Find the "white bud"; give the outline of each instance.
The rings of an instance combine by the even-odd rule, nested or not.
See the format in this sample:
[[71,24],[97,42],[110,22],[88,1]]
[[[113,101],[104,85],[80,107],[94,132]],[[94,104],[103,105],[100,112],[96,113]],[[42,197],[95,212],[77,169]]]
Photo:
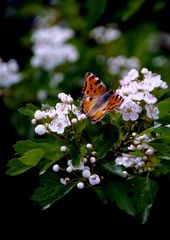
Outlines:
[[78,182],[77,185],[78,190],[79,189],[83,189],[84,187],[84,183],[82,182]]
[[132,143],[128,148],[128,150],[135,150],[136,148]]
[[96,162],[96,158],[95,157],[91,157],[90,160],[91,163],[95,163]]
[[70,166],[68,167],[67,167],[66,171],[69,173],[71,173],[73,170],[71,166]]
[[53,170],[54,172],[58,172],[60,168],[58,164],[56,164],[53,166]]
[[87,169],[82,172],[82,176],[85,178],[89,178],[91,174],[89,170]]
[[148,73],[148,69],[146,68],[142,68],[141,73],[143,74],[147,74]]
[[154,151],[154,149],[152,148],[150,148],[146,150],[145,153],[145,154],[151,156],[149,155],[153,155]]
[[143,156],[143,160],[146,161],[148,160],[148,157],[147,156]]
[[88,143],[87,145],[86,143],[86,148],[89,149],[93,148],[92,147],[92,144]]
[[138,144],[136,148],[138,149],[136,150],[142,150],[142,145],[140,144],[139,145]]
[[60,150],[61,152],[65,152],[67,149],[67,147],[65,146],[61,146]]
[[43,111],[37,110],[34,114],[34,116],[36,120],[40,120],[44,118],[45,114]]
[[36,123],[36,119],[32,119],[31,122],[31,123],[35,125]]
[[140,144],[140,141],[136,140],[134,140],[134,145],[136,145]]
[[76,124],[78,120],[76,119],[78,118],[73,118],[71,121],[72,124]]
[[134,131],[132,134],[133,137],[137,135],[136,131],[135,133]]
[[123,171],[121,174],[122,177],[127,177],[128,173],[127,171]]
[[94,151],[92,153],[93,156],[96,156],[97,153]]
[[84,164],[85,163],[87,162],[87,158],[85,156],[83,159]]
[[47,133],[47,131],[45,127],[43,126],[45,125],[40,124],[38,125],[37,125],[35,129],[35,133],[39,135],[45,135],[43,134]]

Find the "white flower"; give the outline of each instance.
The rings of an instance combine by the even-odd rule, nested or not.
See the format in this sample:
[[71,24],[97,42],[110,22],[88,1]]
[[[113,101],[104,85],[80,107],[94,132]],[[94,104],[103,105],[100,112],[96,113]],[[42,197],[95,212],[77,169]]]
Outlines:
[[7,88],[11,86],[12,85],[19,83],[21,80],[21,75],[18,71],[19,67],[15,59],[12,59],[7,62],[8,63],[3,62],[1,58],[0,59],[0,87],[4,87]]
[[66,43],[65,41],[73,37],[74,33],[71,29],[65,28],[58,26],[54,26],[50,27],[44,27],[35,30],[32,36],[33,45],[33,49],[32,49],[34,54],[31,60],[33,66],[36,67],[41,67],[45,69],[46,70],[52,70],[56,67],[66,62],[73,62],[77,60],[78,58],[78,52],[76,48],[71,44]]
[[122,115],[123,120],[127,121],[131,120],[134,121],[138,119],[139,115],[139,114],[142,110],[143,109],[134,102],[130,101],[125,101],[125,103],[123,103],[120,110],[119,111]]
[[120,37],[121,34],[119,30],[113,27],[109,27],[99,26],[95,28],[90,32],[90,36],[95,39],[97,43],[102,44],[104,43],[105,44],[110,42]]
[[135,80],[139,75],[138,71],[135,69],[133,69],[129,71],[128,75],[131,80]]
[[151,104],[147,105],[146,103],[145,108],[146,109],[148,118],[154,119],[158,119],[159,111],[157,107]]
[[64,126],[63,122],[61,122],[56,119],[55,119],[52,121],[51,122],[48,127],[52,132],[57,132],[59,134],[63,134],[64,133],[65,125]]
[[35,129],[35,133],[39,135],[43,135],[48,132],[47,131],[47,130],[44,125],[40,124],[38,125],[37,125]]
[[100,183],[100,179],[98,175],[96,174],[94,174],[89,177],[89,181],[90,185],[96,185]]

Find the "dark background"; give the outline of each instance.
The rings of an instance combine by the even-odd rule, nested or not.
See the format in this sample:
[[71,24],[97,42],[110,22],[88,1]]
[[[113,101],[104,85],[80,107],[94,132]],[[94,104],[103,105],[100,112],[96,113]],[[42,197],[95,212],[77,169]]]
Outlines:
[[[0,100],[0,134],[1,132],[0,168],[0,235],[4,229],[6,240],[10,236],[14,236],[21,237],[21,230],[27,236],[37,232],[40,236],[46,233],[50,235],[55,234],[57,239],[59,232],[64,236],[78,235],[77,229],[81,231],[80,237],[84,234],[88,235],[89,231],[100,234],[100,233],[111,234],[113,235],[117,233],[124,234],[117,229],[129,229],[126,233],[131,235],[135,230],[139,229],[138,235],[143,232],[150,230],[150,232],[157,233],[159,230],[163,235],[167,231],[170,224],[169,218],[170,212],[169,201],[170,203],[169,190],[169,183],[166,178],[160,178],[160,186],[155,203],[151,209],[150,217],[143,227],[138,220],[129,216],[114,205],[106,206],[100,204],[95,197],[83,192],[74,195],[74,200],[70,194],[64,201],[58,203],[50,209],[42,211],[29,199],[39,180],[35,176],[34,171],[31,171],[22,176],[12,177],[6,175],[7,165],[8,160],[14,156],[14,151],[12,146],[19,138],[11,122],[10,116],[11,112],[5,106],[2,100]],[[11,58],[16,58],[22,68],[26,64],[26,60],[31,54],[30,49],[22,48],[18,40],[23,34],[30,30],[32,23],[32,18],[21,19],[17,18],[7,18],[4,13],[9,3],[16,7],[20,6],[22,1],[6,1],[1,1],[0,16],[0,29],[1,33],[0,42],[0,57],[7,61]],[[163,10],[156,13],[152,11],[152,4],[156,1],[146,1],[145,5],[127,22],[120,22],[121,27],[127,31],[132,28],[141,21],[147,20],[151,20],[156,23],[160,31],[164,31],[169,33],[170,29],[170,13],[169,3]],[[108,22],[113,14],[112,13],[121,8],[121,4],[126,4],[128,1],[108,1],[107,7],[105,12],[98,21],[99,24]],[[152,228],[157,225],[159,228]]]

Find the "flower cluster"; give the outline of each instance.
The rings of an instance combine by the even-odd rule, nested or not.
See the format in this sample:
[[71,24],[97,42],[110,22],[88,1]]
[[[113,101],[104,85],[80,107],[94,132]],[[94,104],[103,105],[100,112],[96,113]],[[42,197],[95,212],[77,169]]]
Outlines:
[[37,110],[34,115],[34,120],[33,118],[31,123],[36,124],[35,131],[38,135],[43,135],[47,133],[53,132],[59,134],[63,134],[66,127],[71,126],[69,125],[74,124],[78,121],[86,118],[85,114],[80,113],[80,112],[77,107],[73,104],[73,100],[71,96],[64,93],[59,93],[58,98],[62,101],[59,103],[57,103],[55,107],[47,107],[46,109],[42,110]]
[[[117,157],[115,160],[116,165],[121,165],[128,169],[133,169],[133,173],[137,173],[140,174],[147,171],[153,171],[157,163],[154,156],[155,150],[150,146],[149,145],[149,141],[153,140],[152,139],[150,135],[148,134],[137,136],[137,133],[133,132],[131,138],[133,138],[133,142],[128,146],[129,153],[122,153],[121,156]],[[121,175],[125,177],[129,175],[127,171],[123,171]],[[138,156],[132,154],[136,151],[137,151]]]
[[112,57],[108,58],[107,61],[108,71],[113,75],[119,75],[120,77],[124,77],[128,72],[131,69],[139,69],[140,67],[140,62],[138,58],[136,57],[132,57],[128,58],[122,55],[118,55],[120,56]]
[[21,81],[21,74],[18,72],[19,68],[18,64],[17,64],[16,60],[12,59],[10,60],[6,63],[1,60],[3,59],[0,59],[0,87],[4,87],[7,88],[11,86],[12,85],[16,84]]
[[113,27],[109,27],[99,26],[95,28],[90,32],[90,36],[95,39],[96,42],[100,44],[106,44],[110,42],[119,38],[121,34],[121,32],[117,29]]
[[[101,180],[100,179],[99,175],[94,172],[95,165],[97,160],[96,155],[96,153],[93,148],[92,144],[89,143],[85,145],[86,149],[78,165],[73,165],[73,161],[70,159],[67,161],[65,169],[58,164],[53,165],[53,171],[56,172],[63,171],[67,173],[67,176],[63,177],[60,178],[60,182],[65,185],[71,182],[75,181],[78,189],[83,189],[85,185],[95,185],[99,184]],[[61,146],[60,150],[61,152],[65,152],[67,151],[67,147],[65,146]]]
[[123,96],[125,101],[124,102],[121,106],[119,111],[122,115],[123,120],[127,121],[131,120],[132,121],[136,121],[139,117],[139,115],[145,111],[148,118],[153,119],[158,119],[159,110],[158,109],[155,105],[157,101],[157,99],[152,93],[155,88],[160,88],[165,89],[168,87],[166,83],[167,82],[162,81],[160,75],[155,74],[145,68],[143,68],[140,73],[135,69],[130,70],[130,71],[127,76],[126,76],[120,81],[121,87],[121,88],[117,90],[118,93]]
[[74,33],[71,29],[60,27],[62,26],[54,26],[50,27],[45,27],[38,29],[35,30],[32,36],[32,40],[34,44],[33,47],[33,51],[34,55],[32,58],[32,65],[35,67],[41,67],[45,69],[46,70],[52,70],[56,67],[65,63],[66,62],[75,62],[78,58],[78,53],[76,48],[71,44],[66,43],[66,41],[73,37]]

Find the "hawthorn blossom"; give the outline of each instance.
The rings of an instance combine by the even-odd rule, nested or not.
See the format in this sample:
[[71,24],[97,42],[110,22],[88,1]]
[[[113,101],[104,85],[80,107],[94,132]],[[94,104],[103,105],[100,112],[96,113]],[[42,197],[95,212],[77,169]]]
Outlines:
[[[77,121],[85,120],[86,116],[80,112],[79,108],[78,108],[73,104],[73,100],[71,96],[64,93],[59,93],[58,97],[61,101],[62,102],[57,103],[55,107],[48,107],[47,109],[41,110],[36,110],[34,114],[34,119],[32,119],[32,123],[36,125],[37,126],[41,125],[41,128],[46,129],[46,132],[44,129],[44,135],[47,131],[49,133],[50,131],[59,134],[64,134],[65,128],[77,123]],[[42,135],[43,131],[39,131],[39,128],[35,128],[36,133]],[[73,116],[72,120],[69,115],[73,115]]]
[[3,87],[7,88],[11,86],[20,82],[21,80],[21,74],[19,72],[19,68],[18,64],[15,59],[12,59],[7,62],[3,62],[3,61],[0,57],[0,87]]
[[165,89],[168,87],[166,83],[162,80],[161,79],[160,75],[155,74],[145,68],[143,68],[140,73],[135,69],[132,69],[124,78],[120,80],[120,84],[121,86],[117,91],[117,93],[124,97],[124,101],[122,105],[120,107],[119,111],[122,115],[123,120],[127,121],[131,120],[132,121],[136,121],[139,117],[142,112],[145,111],[148,118],[154,119],[158,119],[159,110],[156,106],[157,99],[152,93],[155,88],[160,88]]
[[74,34],[73,30],[59,26],[53,26],[51,27],[43,27],[35,30],[32,36],[33,46],[33,51],[34,55],[32,58],[31,62],[34,67],[41,67],[46,70],[52,70],[56,67],[65,63],[66,62],[75,62],[78,58],[78,52],[76,48],[71,44],[65,42],[74,36]]
[[120,37],[121,33],[119,30],[114,27],[109,27],[99,26],[95,28],[90,32],[90,36],[95,39],[96,42],[100,44],[105,44],[117,39]]
[[121,55],[118,56],[114,57],[112,57],[108,58],[107,61],[108,71],[113,75],[121,75],[119,76],[123,77],[127,75],[129,70],[132,69],[139,69],[140,67],[140,63],[139,59],[135,57],[131,57],[129,58],[125,56]]
[[[154,158],[152,161],[152,157],[155,152],[155,150],[150,146],[149,145],[149,141],[151,140],[151,136],[148,134],[143,134],[145,135],[137,136],[135,134],[135,137],[133,143],[128,147],[129,153],[122,153],[120,157],[119,155],[115,160],[116,165],[121,165],[128,169],[128,168],[132,168],[134,172],[139,173],[141,173],[147,171],[151,171],[153,170],[155,166],[155,163]],[[140,156],[136,156],[132,154],[135,150],[137,150],[141,152]]]

